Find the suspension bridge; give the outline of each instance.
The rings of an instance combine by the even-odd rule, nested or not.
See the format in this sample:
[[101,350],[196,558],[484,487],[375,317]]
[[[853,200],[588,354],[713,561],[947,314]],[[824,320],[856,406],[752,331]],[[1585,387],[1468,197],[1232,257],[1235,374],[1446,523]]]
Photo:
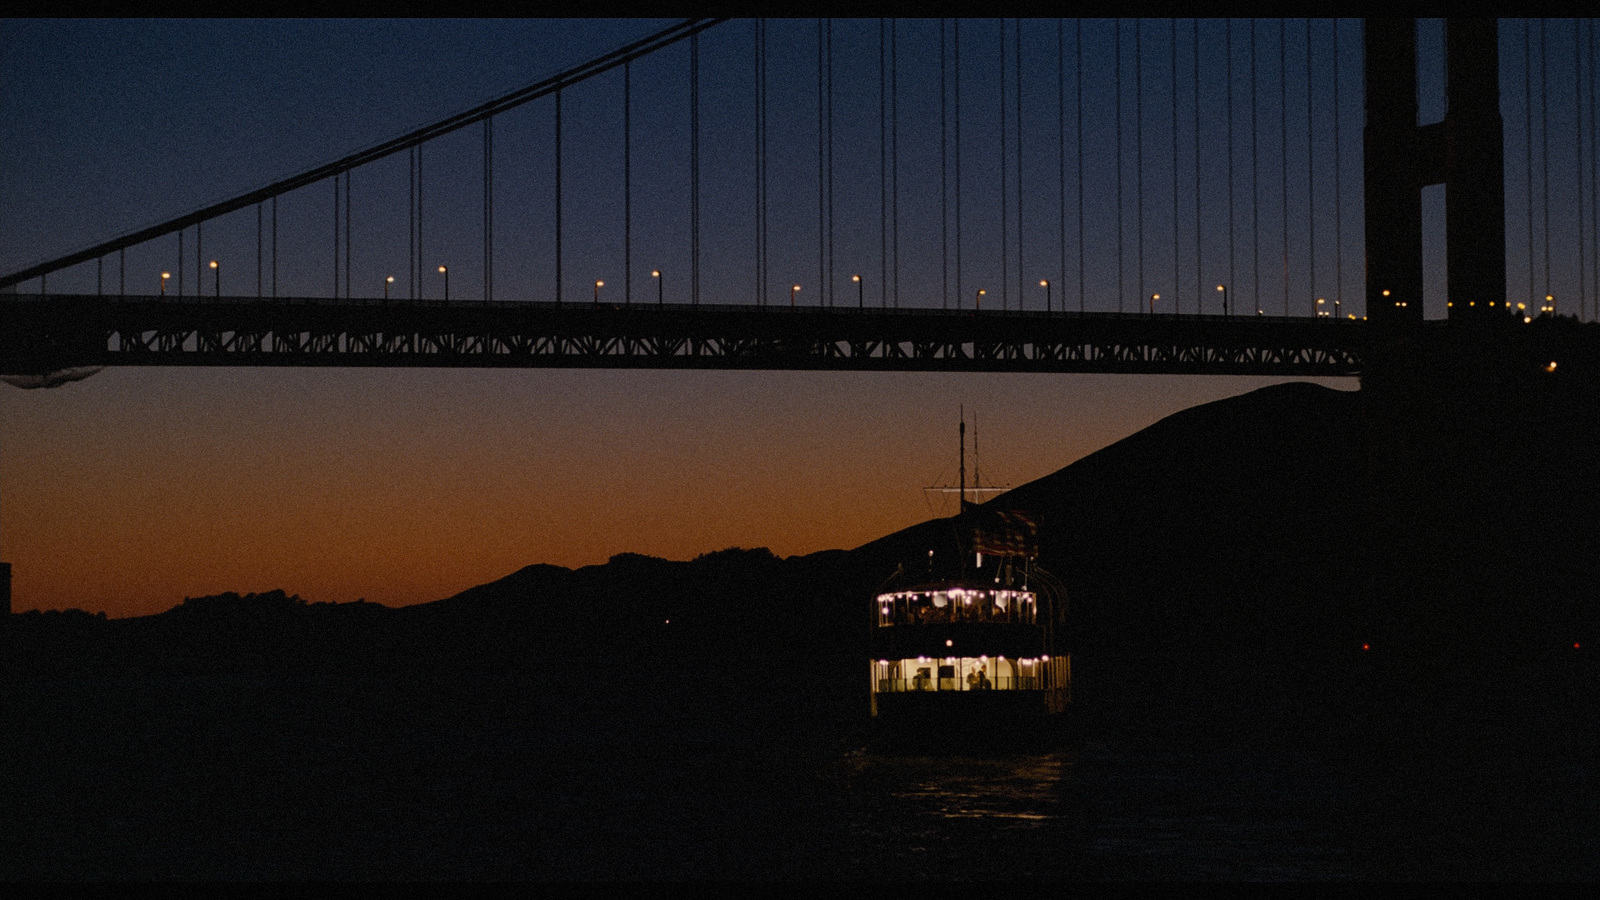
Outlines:
[[[1362,374],[1402,328],[1436,344],[1468,327],[1497,328],[1522,365],[1593,355],[1581,323],[1598,309],[1594,23],[1452,19],[1443,24],[1439,121],[1420,125],[1416,20],[789,21],[692,19],[393,140],[185,215],[0,276],[0,370],[32,377],[95,366],[440,366],[1157,373],[1345,376]],[[1431,272],[1424,248],[1431,187],[1442,186],[1445,272]],[[585,114],[605,121],[572,120],[573,99],[588,93]],[[456,250],[463,235],[481,245],[469,261]],[[1444,319],[1423,321],[1442,289]]]

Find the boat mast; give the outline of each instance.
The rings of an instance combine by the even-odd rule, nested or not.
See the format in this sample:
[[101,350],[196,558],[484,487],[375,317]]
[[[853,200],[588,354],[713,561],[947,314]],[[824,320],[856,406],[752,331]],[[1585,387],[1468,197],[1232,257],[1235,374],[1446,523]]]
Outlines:
[[959,428],[960,441],[959,468],[959,488],[958,515],[964,513],[966,504],[965,497],[966,472],[965,461],[965,430],[964,405],[960,407],[961,413],[961,420]]

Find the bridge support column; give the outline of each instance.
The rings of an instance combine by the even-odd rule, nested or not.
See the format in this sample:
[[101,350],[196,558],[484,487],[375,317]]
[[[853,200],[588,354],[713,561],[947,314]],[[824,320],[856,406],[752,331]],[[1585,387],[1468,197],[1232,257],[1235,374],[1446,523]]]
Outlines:
[[1368,317],[1375,322],[1409,322],[1423,319],[1421,189],[1442,182],[1446,188],[1446,246],[1450,320],[1479,319],[1504,312],[1505,283],[1503,125],[1499,110],[1497,25],[1494,19],[1450,18],[1446,23],[1447,113],[1444,122],[1423,126],[1417,124],[1415,19],[1366,19],[1366,128],[1364,132]]

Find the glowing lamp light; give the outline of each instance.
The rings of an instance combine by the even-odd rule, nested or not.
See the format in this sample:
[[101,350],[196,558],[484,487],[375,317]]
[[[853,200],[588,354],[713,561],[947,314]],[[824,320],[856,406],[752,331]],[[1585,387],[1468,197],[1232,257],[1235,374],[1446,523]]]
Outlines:
[[948,638],[945,642],[945,647],[953,647],[953,640]]
[[1554,372],[1557,367],[1557,363],[1555,361],[1551,361],[1544,367],[1544,371],[1549,372]]
[[1364,652],[1370,650],[1370,643],[1363,643],[1361,648]]

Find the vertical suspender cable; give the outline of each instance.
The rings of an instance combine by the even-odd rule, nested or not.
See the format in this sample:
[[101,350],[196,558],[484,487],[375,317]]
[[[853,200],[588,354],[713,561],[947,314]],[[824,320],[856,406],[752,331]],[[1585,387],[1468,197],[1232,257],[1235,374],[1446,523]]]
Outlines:
[[1084,205],[1083,128],[1083,115],[1082,21],[1076,19],[1075,24],[1076,105],[1075,109],[1076,130],[1075,158],[1077,169],[1077,204],[1078,285],[1080,301],[1080,314],[1085,311],[1086,296],[1085,273]]
[[1135,186],[1136,226],[1136,261],[1139,289],[1136,298],[1136,311],[1144,309],[1146,294],[1144,255],[1145,234],[1143,228],[1144,215],[1143,198],[1144,174],[1142,147],[1143,126],[1142,109],[1142,19],[1134,18],[1133,23],[1135,42],[1135,80],[1134,135],[1136,171]]
[[941,187],[941,259],[942,281],[942,309],[949,309],[949,193],[947,160],[949,143],[947,115],[948,93],[946,58],[948,51],[946,32],[946,19],[941,16],[939,33],[940,47],[940,163]]
[[999,122],[998,134],[999,144],[1001,251],[1002,274],[1000,280],[1002,311],[1008,307],[1009,260],[1008,195],[1006,145],[1007,120],[1006,109],[1007,94],[1006,90],[1007,72],[1006,35],[1005,18],[999,18],[999,61],[998,82],[1000,94],[997,110]]
[[1600,139],[1600,127],[1597,123],[1596,110],[1596,74],[1600,69],[1600,61],[1596,55],[1598,51],[1594,21],[1588,20],[1590,69],[1588,79],[1589,89],[1590,135],[1590,181],[1591,201],[1589,206],[1591,222],[1590,237],[1596,243],[1591,252],[1591,282],[1596,292],[1596,299],[1591,314],[1600,319],[1600,186]]
[[1341,90],[1339,68],[1339,20],[1336,16],[1332,19],[1333,39],[1333,121],[1334,143],[1335,259],[1335,310],[1341,309],[1342,297],[1342,249],[1344,242],[1344,234],[1342,228],[1342,174],[1343,142],[1341,126]]
[[889,42],[890,62],[889,66],[890,140],[891,172],[892,183],[891,192],[891,227],[892,245],[893,307],[899,309],[899,270],[898,241],[900,233],[898,225],[898,129],[897,20],[891,17]]
[[954,245],[955,261],[956,308],[961,309],[964,288],[962,276],[962,194],[961,151],[961,80],[960,57],[960,18],[955,18],[953,33],[952,61],[954,70],[954,134],[955,220],[955,241]]
[[1283,288],[1284,292],[1284,316],[1290,315],[1290,295],[1288,253],[1289,238],[1288,229],[1288,189],[1289,165],[1287,155],[1287,105],[1286,36],[1287,20],[1280,20],[1279,27],[1280,61],[1280,198]]
[[1234,151],[1233,102],[1234,88],[1232,78],[1233,64],[1232,43],[1233,19],[1225,19],[1225,49],[1226,65],[1224,76],[1226,103],[1226,130],[1228,146],[1227,187],[1225,198],[1228,216],[1228,279],[1223,292],[1224,314],[1228,315],[1227,291],[1236,290],[1235,277],[1235,227],[1233,194],[1235,185],[1234,166],[1235,155]]
[[417,299],[417,280],[418,266],[417,262],[416,207],[416,183],[417,147],[412,147],[408,155],[408,228],[409,232],[408,267],[409,297],[413,300]]
[[1250,62],[1248,67],[1250,78],[1251,137],[1252,155],[1252,209],[1253,223],[1252,240],[1253,258],[1252,269],[1253,295],[1257,314],[1261,313],[1259,256],[1260,251],[1259,226],[1260,222],[1259,207],[1259,150],[1258,131],[1259,113],[1256,88],[1256,48],[1255,19],[1250,20]]
[[826,163],[825,94],[824,83],[826,67],[825,47],[826,33],[824,19],[819,17],[816,22],[817,36],[817,177],[818,197],[817,209],[818,221],[818,304],[822,305],[825,298],[826,256],[827,239],[826,212],[827,195],[826,178]]
[[1312,60],[1311,37],[1312,21],[1308,16],[1305,21],[1306,118],[1307,192],[1306,206],[1310,263],[1308,279],[1308,288],[1313,300],[1316,296],[1317,257],[1316,250],[1314,207],[1315,203],[1314,162],[1314,147],[1312,133]]
[[887,309],[888,271],[888,162],[887,111],[887,27],[885,18],[879,17],[879,63],[880,173],[880,290],[881,306]]
[[1205,295],[1203,279],[1203,222],[1201,204],[1200,133],[1200,66],[1199,61],[1200,43],[1199,38],[1200,20],[1196,17],[1192,22],[1192,40],[1193,140],[1195,219],[1196,226],[1195,251],[1197,303],[1196,308],[1197,315],[1203,312],[1203,302]]
[[[422,280],[424,268],[424,189],[422,144],[416,147],[416,231],[417,239],[415,264],[416,268],[416,299],[421,300],[424,294]],[[558,221],[558,250],[559,248],[559,219]]]
[[483,137],[484,143],[483,159],[484,163],[484,224],[483,228],[484,246],[484,275],[483,298],[486,303],[493,300],[493,138],[492,127],[493,117],[484,119]]
[[691,235],[691,304],[698,307],[700,296],[700,179],[699,72],[698,32],[690,37],[691,135]]
[[562,91],[556,90],[554,102],[554,130],[555,218],[555,300],[558,305],[562,303],[563,297],[562,258],[562,202],[563,198],[562,167]]
[[203,296],[203,222],[196,222],[196,298]]
[[767,222],[766,81],[766,18],[757,18],[756,54],[757,152],[757,304],[765,306],[767,298]]
[[1023,246],[1024,219],[1023,212],[1023,122],[1022,113],[1023,91],[1022,68],[1022,43],[1021,38],[1022,18],[1014,19],[1014,60],[1016,88],[1015,102],[1016,136],[1015,150],[1017,173],[1017,219],[1019,306],[1019,312],[1022,308],[1025,295],[1025,260]]
[[[125,282],[126,274],[125,255],[126,247],[119,250],[119,289],[118,294],[119,298],[126,296]],[[259,285],[260,280],[259,275],[259,263],[258,266],[258,297],[260,292]]]
[[278,296],[277,275],[278,268],[277,239],[278,224],[277,209],[277,198],[275,195],[272,199],[271,230],[271,258],[272,262],[271,271],[272,276],[271,283],[271,294],[274,299]]
[[1541,119],[1540,155],[1542,180],[1541,201],[1543,215],[1544,285],[1546,295],[1552,294],[1550,253],[1551,239],[1550,227],[1549,162],[1548,74],[1549,68],[1546,21],[1541,18],[1539,39],[1541,86],[1540,97]]
[[184,260],[185,256],[184,249],[184,229],[178,230],[178,263],[176,269],[178,273],[178,296],[181,298],[184,294]]
[[832,89],[833,61],[832,52],[833,20],[830,16],[826,21],[826,115],[827,138],[826,144],[827,162],[827,278],[825,286],[828,306],[834,306],[835,255],[834,232],[834,179],[833,158],[834,144],[833,140]]
[[257,202],[257,211],[257,299],[261,298],[263,291],[263,215],[262,204]]
[[340,207],[341,203],[340,182],[340,173],[335,173],[333,180],[334,196],[333,217],[333,298],[337,299],[340,295]]
[[1586,256],[1583,238],[1585,211],[1585,198],[1583,192],[1583,176],[1582,155],[1583,139],[1582,130],[1583,114],[1582,103],[1583,93],[1581,75],[1581,38],[1579,20],[1576,16],[1573,20],[1574,58],[1573,70],[1574,82],[1575,162],[1578,169],[1577,207],[1578,213],[1578,275],[1579,293],[1578,316],[1582,320],[1586,306],[1587,296],[1585,262]]
[[1177,39],[1176,18],[1169,23],[1171,93],[1170,97],[1172,166],[1171,170],[1172,198],[1173,273],[1174,279],[1172,283],[1174,313],[1181,311],[1179,304],[1179,253],[1178,126],[1178,98],[1179,90],[1177,78]]
[[1123,198],[1123,174],[1124,168],[1122,146],[1123,131],[1122,120],[1122,87],[1121,48],[1122,42],[1121,19],[1116,17],[1113,21],[1114,34],[1115,147],[1116,169],[1117,241],[1117,274],[1116,293],[1119,313],[1124,311],[1125,271],[1125,222]]
[[[1058,136],[1058,186],[1059,192],[1058,205],[1059,221],[1058,226],[1059,254],[1056,284],[1063,293],[1063,301],[1065,301],[1066,244],[1065,235],[1066,222],[1065,139],[1064,38],[1064,20],[1057,18]],[[1049,308],[1050,294],[1047,289],[1047,312],[1051,312]]]
[[351,188],[350,183],[352,172],[345,172],[345,193],[344,214],[345,238],[344,243],[345,251],[345,296],[348,300],[351,296],[351,281],[352,231]]
[[631,260],[631,72],[631,61],[623,66],[624,96],[623,100],[624,114],[624,295],[625,305],[631,305],[632,265]]
[[1531,77],[1531,38],[1532,20],[1524,20],[1524,83],[1526,200],[1528,294],[1529,301],[1537,308],[1536,297],[1536,282],[1534,258],[1533,197],[1533,148]]

